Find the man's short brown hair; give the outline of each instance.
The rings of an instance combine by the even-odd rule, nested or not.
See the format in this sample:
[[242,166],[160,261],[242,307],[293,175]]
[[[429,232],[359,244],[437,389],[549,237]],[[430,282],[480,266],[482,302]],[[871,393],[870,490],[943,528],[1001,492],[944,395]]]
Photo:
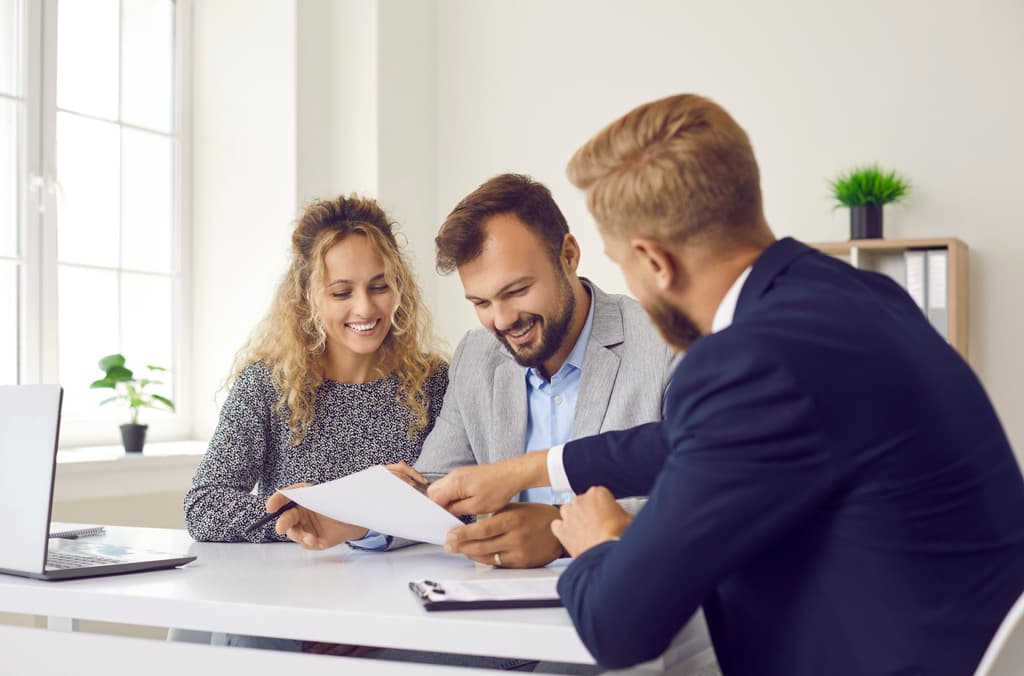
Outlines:
[[480,255],[486,235],[483,225],[486,220],[496,215],[511,213],[526,225],[543,241],[548,252],[555,262],[559,258],[564,237],[569,231],[566,219],[545,186],[526,175],[516,174],[502,174],[487,181],[462,200],[447,217],[435,239],[437,252],[436,267],[440,273],[447,274]]
[[613,235],[649,235],[680,243],[693,237],[741,238],[763,222],[762,205],[758,165],[746,133],[725,110],[712,101],[692,94],[681,94],[641,105],[603,129],[575,153],[566,170],[571,182],[586,192],[588,207],[601,228]]

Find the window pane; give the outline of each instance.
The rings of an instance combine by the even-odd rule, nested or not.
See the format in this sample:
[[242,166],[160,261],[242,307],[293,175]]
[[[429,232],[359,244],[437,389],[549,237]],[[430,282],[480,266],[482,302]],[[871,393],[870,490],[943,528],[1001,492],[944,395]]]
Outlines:
[[122,128],[122,242],[122,266],[130,269],[159,272],[170,272],[172,259],[172,161],[172,142],[169,138],[155,134]]
[[21,32],[20,0],[0,0],[0,92],[14,96],[20,96],[20,91],[18,73],[18,62]]
[[116,124],[95,121],[67,113],[57,113],[57,172],[61,190],[58,217],[58,253],[60,261],[117,267],[119,258],[119,129]]
[[170,0],[124,0],[122,18],[122,120],[127,123],[169,132],[172,127],[174,3]]
[[18,114],[22,104],[15,101],[0,99],[0,256],[18,256],[18,210],[19,174],[18,170],[19,146]]
[[19,358],[18,339],[19,320],[18,309],[18,285],[19,265],[6,261],[0,261],[0,384],[14,384],[18,382],[18,362]]
[[58,7],[57,66],[57,103],[59,108],[116,120],[118,115],[119,0],[59,0]]
[[58,273],[59,369],[60,381],[65,390],[63,411],[72,416],[109,417],[95,407],[110,394],[108,390],[89,390],[89,384],[103,375],[96,363],[104,356],[119,351],[118,309],[118,272],[59,266]]
[[[173,368],[173,330],[172,279],[164,276],[123,273],[121,285],[122,311],[121,317],[122,335],[122,352],[125,356],[129,367],[140,377],[147,372],[146,365],[156,365],[169,369]],[[173,373],[153,375],[164,383],[147,390],[173,399]],[[143,413],[145,420],[153,420],[154,412],[147,411]]]

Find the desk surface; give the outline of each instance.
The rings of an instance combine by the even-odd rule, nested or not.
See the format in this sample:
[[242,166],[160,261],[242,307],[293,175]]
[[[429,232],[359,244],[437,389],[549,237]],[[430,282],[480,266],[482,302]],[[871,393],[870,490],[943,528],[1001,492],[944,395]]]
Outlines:
[[47,582],[0,575],[0,611],[178,628],[455,653],[516,657],[578,663],[594,663],[579,639],[564,608],[436,612],[426,613],[406,584],[417,578],[446,579],[534,577],[558,575],[558,568],[517,571],[486,568],[432,545],[418,545],[388,553],[356,552],[343,545],[323,552],[307,552],[295,544],[194,543],[184,531],[108,526],[104,541],[172,552],[187,551],[198,556],[197,561],[181,569],[58,582]]

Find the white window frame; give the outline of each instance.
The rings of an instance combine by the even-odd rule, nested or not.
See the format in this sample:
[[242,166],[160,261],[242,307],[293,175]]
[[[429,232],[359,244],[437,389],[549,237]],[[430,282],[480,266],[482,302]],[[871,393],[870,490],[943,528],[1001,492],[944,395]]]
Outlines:
[[[57,0],[22,0],[24,41],[21,55],[24,101],[21,197],[21,267],[19,380],[23,383],[59,383],[57,272],[57,227],[58,195],[56,158]],[[172,223],[173,370],[170,375],[177,412],[163,420],[149,420],[148,442],[190,439],[193,408],[190,404],[191,308],[190,270],[191,162],[190,94],[191,0],[175,0],[175,34],[174,125],[171,136],[176,139]],[[117,423],[107,419],[64,418],[59,441],[62,448],[120,443]]]

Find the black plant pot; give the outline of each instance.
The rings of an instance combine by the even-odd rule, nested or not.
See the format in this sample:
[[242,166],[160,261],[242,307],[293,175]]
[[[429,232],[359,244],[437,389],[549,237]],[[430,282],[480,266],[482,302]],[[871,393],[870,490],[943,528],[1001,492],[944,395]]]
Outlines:
[[851,225],[850,240],[882,238],[883,218],[883,205],[863,205],[850,207]]
[[123,444],[126,452],[136,452],[141,453],[143,450],[148,425],[136,424],[124,424],[120,426]]

